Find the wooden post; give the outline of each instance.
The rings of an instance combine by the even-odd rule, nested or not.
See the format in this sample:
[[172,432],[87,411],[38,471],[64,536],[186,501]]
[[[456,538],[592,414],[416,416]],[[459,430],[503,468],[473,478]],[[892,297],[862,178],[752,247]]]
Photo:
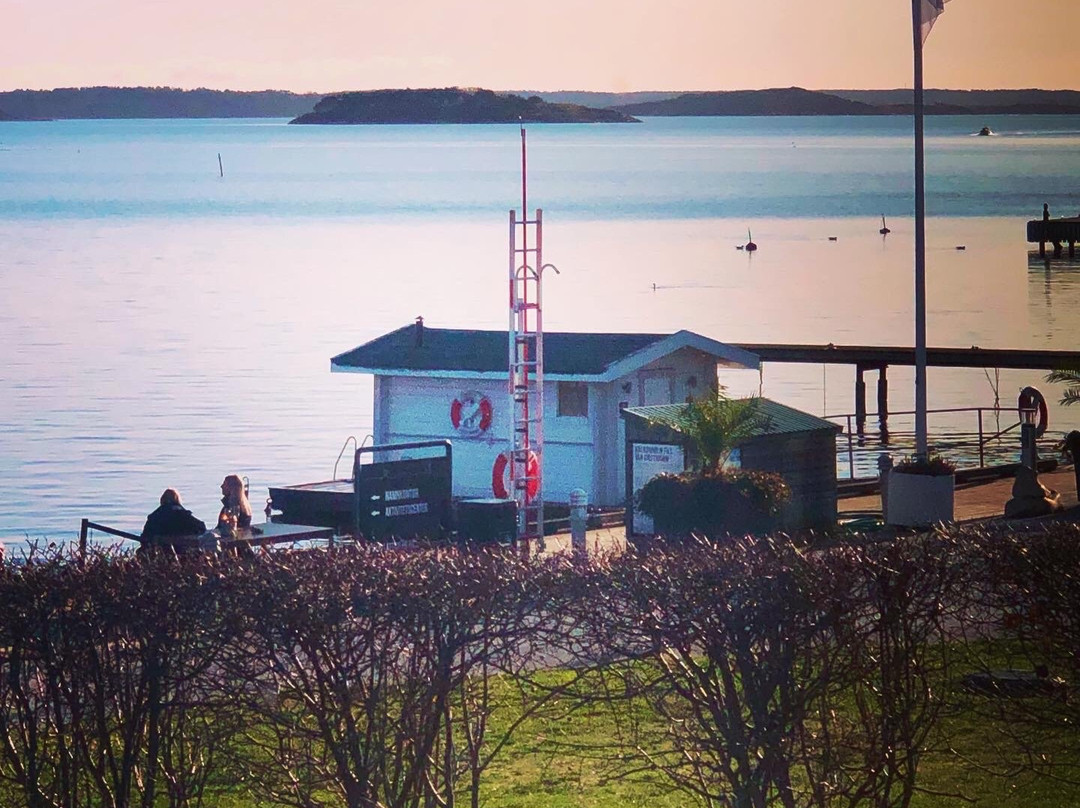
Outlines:
[[856,424],[860,429],[866,420],[866,385],[863,378],[864,368],[860,365],[856,365],[856,371],[855,394],[855,406]]
[[89,525],[89,520],[85,518],[81,520],[79,540],[79,552],[80,560],[85,560],[87,548],[87,544]]
[[888,382],[886,372],[887,366],[884,365],[879,368],[879,375],[877,385],[877,407],[879,420],[879,424],[886,424],[888,413]]

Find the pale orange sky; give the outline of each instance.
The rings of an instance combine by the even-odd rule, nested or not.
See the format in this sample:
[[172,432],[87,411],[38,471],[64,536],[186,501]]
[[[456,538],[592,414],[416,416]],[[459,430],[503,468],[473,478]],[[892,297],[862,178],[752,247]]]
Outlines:
[[[495,89],[577,89],[602,91],[748,89],[798,85],[812,89],[911,87],[910,3],[906,0],[534,0],[518,3],[501,0],[352,0],[286,0],[0,0],[5,40],[0,53],[0,89],[103,85],[275,89],[323,92],[394,87],[479,86]],[[926,44],[925,86],[943,88],[1015,88],[1080,89],[1080,56],[1070,39],[1080,27],[1080,0],[950,0]]]

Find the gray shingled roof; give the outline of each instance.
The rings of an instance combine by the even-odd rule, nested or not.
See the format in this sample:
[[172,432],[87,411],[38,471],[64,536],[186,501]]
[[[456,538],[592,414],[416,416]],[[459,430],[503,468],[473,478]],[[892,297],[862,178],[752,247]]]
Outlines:
[[[506,374],[508,367],[508,339],[506,331],[487,331],[423,327],[422,344],[418,344],[416,325],[410,324],[332,358],[331,370],[382,373],[397,371],[417,373],[457,372]],[[544,365],[546,374],[589,377],[603,376],[616,363],[677,335],[662,334],[579,333],[548,332],[544,336]],[[718,359],[737,363],[750,356],[751,366],[756,367],[756,356],[688,332],[679,332],[701,349],[714,353]]]
[[[840,425],[782,404],[767,398],[758,398],[758,411],[762,418],[762,427],[753,432],[752,437],[826,430],[837,432],[843,430]],[[652,424],[659,424],[683,432],[687,423],[685,418],[686,404],[668,404],[625,408],[622,412],[624,418],[634,418]]]

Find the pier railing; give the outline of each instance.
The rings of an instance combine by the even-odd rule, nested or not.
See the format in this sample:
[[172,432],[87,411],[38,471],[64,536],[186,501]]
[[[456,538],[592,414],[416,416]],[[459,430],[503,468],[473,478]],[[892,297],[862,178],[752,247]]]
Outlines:
[[[931,451],[947,458],[961,468],[974,468],[1018,462],[1020,458],[1019,421],[1015,410],[998,407],[937,408],[927,412]],[[889,411],[887,420],[882,422],[876,413],[867,413],[864,418],[853,413],[824,416],[844,427],[837,437],[837,475],[839,479],[857,480],[877,477],[879,472],[878,458],[883,454],[890,455],[894,461],[915,452],[914,411]],[[1039,454],[1046,457],[1053,453],[1056,438],[1048,434],[1039,440]]]

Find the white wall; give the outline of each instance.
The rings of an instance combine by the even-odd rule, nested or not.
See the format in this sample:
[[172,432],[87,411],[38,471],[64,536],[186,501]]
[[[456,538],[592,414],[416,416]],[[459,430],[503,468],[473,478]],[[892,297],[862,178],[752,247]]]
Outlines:
[[[669,400],[647,403],[675,403],[685,401],[688,395],[705,396],[716,382],[715,359],[694,349],[683,348],[611,383],[589,384],[589,417],[558,417],[557,382],[546,382],[544,429],[544,496],[550,501],[568,501],[570,491],[580,487],[588,493],[590,504],[617,507],[624,505],[625,455],[620,403],[636,407],[646,403],[646,391]],[[509,447],[510,417],[506,384],[503,380],[467,379],[440,379],[425,377],[379,376],[375,386],[375,437],[378,444],[447,439],[453,442],[455,496],[492,497],[491,471],[498,454]],[[467,436],[454,429],[450,414],[453,400],[468,389],[487,395],[493,406],[493,422],[486,434]]]
[[[598,457],[591,497],[591,501],[614,506],[623,506],[625,494],[625,435],[622,419],[619,414],[621,406],[634,407],[652,404],[684,402],[690,394],[699,397],[708,394],[717,381],[716,365],[713,357],[690,348],[683,348],[597,389],[598,402],[595,445],[603,448]],[[657,395],[668,400],[649,400],[648,394]]]
[[[437,379],[425,377],[380,376],[376,388],[377,398],[375,432],[379,444],[441,439],[449,439],[453,445],[454,495],[468,497],[493,497],[491,480],[492,468],[498,455],[509,447],[510,415],[506,382],[476,379]],[[593,446],[591,418],[557,417],[557,386],[553,381],[545,384],[544,446],[545,500],[568,501],[570,490],[579,487],[591,491],[593,474]],[[488,397],[493,407],[492,426],[480,435],[466,435],[455,429],[451,419],[452,402],[464,391],[476,391]]]

